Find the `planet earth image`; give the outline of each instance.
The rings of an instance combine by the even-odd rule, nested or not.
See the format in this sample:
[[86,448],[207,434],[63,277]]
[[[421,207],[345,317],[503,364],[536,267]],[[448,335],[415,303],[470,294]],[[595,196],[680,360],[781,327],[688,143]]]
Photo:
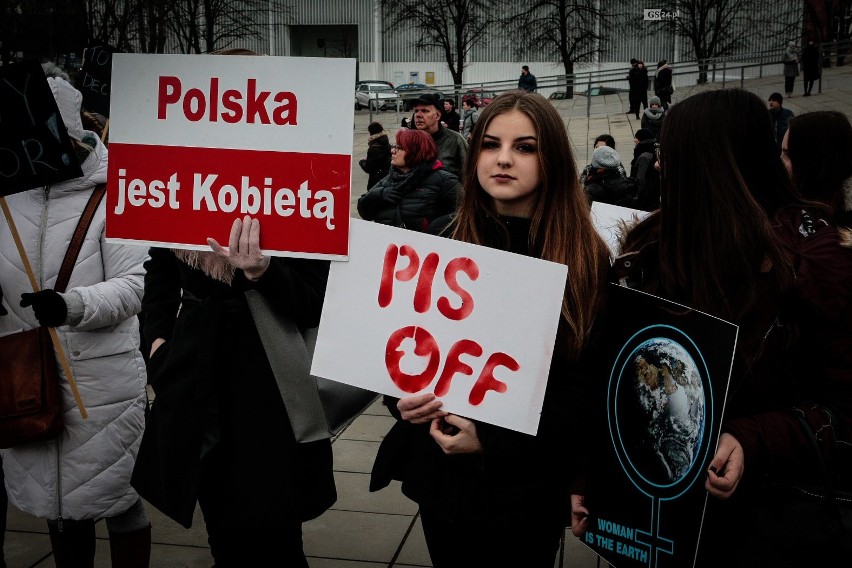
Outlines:
[[628,357],[619,380],[615,409],[624,450],[634,469],[649,482],[661,486],[673,486],[686,476],[697,458],[704,432],[706,416],[706,401],[702,378],[695,361],[682,345],[672,339],[659,337],[643,341]]

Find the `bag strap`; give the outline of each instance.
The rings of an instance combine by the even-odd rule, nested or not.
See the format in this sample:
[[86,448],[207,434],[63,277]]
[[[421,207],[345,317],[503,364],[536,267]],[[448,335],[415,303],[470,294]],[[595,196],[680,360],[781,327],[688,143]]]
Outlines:
[[71,274],[82,246],[83,241],[96,211],[106,192],[106,184],[100,184],[95,187],[79,220],[62,263],[54,288],[58,292],[64,292],[70,279]]

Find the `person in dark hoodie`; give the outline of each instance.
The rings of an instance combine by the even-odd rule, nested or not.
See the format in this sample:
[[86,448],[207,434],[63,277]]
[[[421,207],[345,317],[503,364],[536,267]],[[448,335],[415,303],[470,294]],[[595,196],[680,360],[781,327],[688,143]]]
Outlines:
[[662,108],[667,111],[670,105],[674,90],[672,69],[665,59],[658,61],[657,68],[654,80],[654,94],[660,99]]
[[432,221],[455,211],[460,186],[458,178],[446,169],[438,158],[438,149],[431,136],[423,131],[406,129],[397,133],[396,142],[392,147],[391,171],[388,175],[359,198],[357,205],[358,212],[362,219],[423,232],[427,232]]
[[358,162],[363,171],[369,174],[367,190],[371,188],[379,181],[387,175],[390,169],[391,155],[391,151],[387,132],[383,128],[382,124],[378,122],[373,122],[367,127],[369,132],[367,157]]
[[645,110],[642,116],[641,123],[641,127],[649,130],[653,133],[654,138],[658,138],[666,111],[662,107],[660,97],[654,96],[649,99],[649,106]]

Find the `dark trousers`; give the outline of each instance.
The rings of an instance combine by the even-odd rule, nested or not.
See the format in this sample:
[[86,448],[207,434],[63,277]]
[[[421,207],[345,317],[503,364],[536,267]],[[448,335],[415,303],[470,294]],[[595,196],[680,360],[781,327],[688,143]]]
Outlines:
[[808,80],[804,81],[804,94],[809,95],[810,95],[814,85],[815,81],[813,80]]
[[449,521],[439,512],[421,508],[420,512],[424,534],[431,559],[434,568],[467,568],[479,566],[515,566],[527,568],[553,568],[561,537],[564,533],[564,523],[556,520],[549,521],[541,518],[519,518],[510,523],[490,522],[481,518],[459,518]]
[[648,107],[648,102],[647,91],[630,91],[628,96],[630,107],[629,112],[635,114],[639,119],[640,107],[641,104],[643,110]]
[[[240,514],[233,509],[226,494],[229,490],[227,453],[215,447],[205,459],[198,491],[198,499],[205,521],[211,553],[215,562],[215,568],[257,568],[266,567],[309,568],[304,554],[301,522],[282,511],[279,517],[259,526],[249,526],[239,521]],[[258,488],[257,499],[264,499],[263,488]]]
[[789,94],[793,92],[795,79],[795,76],[789,77],[791,76],[785,76],[785,92]]

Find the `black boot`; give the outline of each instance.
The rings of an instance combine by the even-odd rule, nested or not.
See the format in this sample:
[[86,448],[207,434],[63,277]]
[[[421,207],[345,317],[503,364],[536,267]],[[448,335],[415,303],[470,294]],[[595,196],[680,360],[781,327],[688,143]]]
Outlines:
[[56,568],[93,568],[96,544],[94,520],[73,521],[63,520],[61,531],[56,523],[48,523],[50,539],[53,551]]
[[112,568],[149,568],[151,548],[151,524],[142,529],[128,533],[120,533],[110,532],[109,535],[111,560]]

